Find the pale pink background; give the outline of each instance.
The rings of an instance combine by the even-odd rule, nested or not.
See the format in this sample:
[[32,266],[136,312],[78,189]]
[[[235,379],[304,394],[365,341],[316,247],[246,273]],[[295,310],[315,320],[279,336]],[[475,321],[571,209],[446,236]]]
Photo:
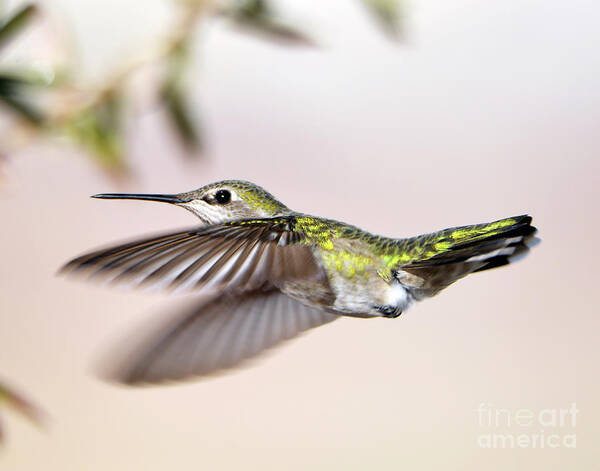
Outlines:
[[[4,165],[0,198],[2,262],[0,266],[0,375],[29,393],[51,416],[43,433],[3,410],[9,438],[0,458],[2,470],[322,469],[597,470],[600,381],[598,374],[599,160],[600,80],[600,5],[588,0],[512,0],[499,2],[412,0],[407,44],[395,45],[385,41],[354,1],[281,1],[284,11],[314,31],[325,47],[313,50],[281,47],[232,32],[218,23],[206,29],[199,44],[194,78],[194,104],[203,114],[210,154],[196,165],[182,160],[159,112],[142,109],[129,133],[134,180],[120,185],[100,174],[81,153],[66,146],[40,144],[19,153]],[[395,320],[342,320],[308,334],[250,368],[210,380],[146,389],[128,389],[104,383],[92,374],[92,364],[131,329],[175,309],[180,301],[158,294],[117,291],[54,276],[58,267],[72,256],[108,242],[195,223],[190,214],[161,204],[91,200],[89,194],[112,191],[173,192],[188,190],[222,178],[246,178],[265,186],[292,208],[346,221],[389,236],[404,236],[528,212],[533,215],[543,241],[523,263],[470,277]],[[165,25],[167,2],[57,0],[46,4],[68,17],[81,44],[82,72],[92,80],[108,70],[129,50],[132,54]],[[477,436],[490,431],[478,424],[475,409],[483,402],[509,410],[578,407],[577,449],[484,450],[477,447]],[[503,431],[520,433],[516,426]]]

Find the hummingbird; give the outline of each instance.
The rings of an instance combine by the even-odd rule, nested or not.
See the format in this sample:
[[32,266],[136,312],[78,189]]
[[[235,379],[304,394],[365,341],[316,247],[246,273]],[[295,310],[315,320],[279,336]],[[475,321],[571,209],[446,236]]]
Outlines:
[[455,227],[409,238],[391,238],[373,234],[346,223],[293,211],[257,184],[239,180],[226,180],[206,185],[196,190],[175,194],[132,194],[114,193],[96,194],[92,198],[145,200],[172,204],[192,212],[201,223],[193,228],[151,237],[95,251],[73,259],[62,268],[63,272],[87,274],[93,278],[105,278],[111,282],[144,287],[154,286],[176,291],[191,291],[204,295],[197,305],[154,329],[113,374],[113,378],[128,384],[151,383],[208,375],[216,371],[233,367],[267,349],[308,329],[328,323],[343,316],[362,318],[397,318],[414,303],[433,296],[466,275],[505,265],[526,253],[536,231],[530,216],[522,215],[480,224]]

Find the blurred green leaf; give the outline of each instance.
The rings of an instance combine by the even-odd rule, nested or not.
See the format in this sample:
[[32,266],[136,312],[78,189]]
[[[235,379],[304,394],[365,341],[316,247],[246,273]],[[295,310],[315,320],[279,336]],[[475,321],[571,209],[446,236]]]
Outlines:
[[190,153],[194,153],[202,148],[202,141],[199,127],[193,115],[192,111],[188,105],[184,83],[185,75],[189,61],[189,47],[188,42],[190,38],[185,37],[175,45],[166,59],[166,76],[162,85],[159,91],[160,98],[165,106],[166,110],[174,128],[183,144]]
[[237,2],[237,11],[248,16],[252,16],[267,15],[271,14],[271,10],[266,0],[243,0]]
[[402,10],[400,4],[401,0],[361,0],[361,1],[374,17],[383,29],[387,33],[394,37],[399,37],[402,32]]
[[111,91],[91,106],[81,109],[64,124],[64,130],[78,143],[89,150],[104,167],[110,170],[122,170],[124,166],[124,142],[122,134],[121,119],[122,104],[121,94],[115,91]]
[[[41,126],[44,122],[44,115],[31,101],[31,87],[36,84],[23,75],[4,73],[0,75],[0,103],[14,112],[20,117],[24,119],[30,124],[37,126]],[[0,49],[8,44],[12,38],[13,38],[25,28],[38,10],[36,6],[32,4],[28,4],[19,9],[13,16],[0,24]]]
[[196,121],[193,117],[190,109],[187,104],[185,96],[179,85],[173,82],[165,84],[161,91],[161,96],[173,125],[185,147],[190,151],[202,150],[202,141],[198,125]]
[[0,25],[0,49],[8,44],[8,43],[13,37],[19,33],[27,26],[38,11],[38,8],[32,4],[28,4],[20,9],[10,18]]
[[45,119],[43,113],[31,103],[29,98],[27,98],[30,94],[28,88],[32,86],[30,82],[22,78],[8,75],[0,75],[0,102],[31,124],[38,126],[43,125]]
[[308,45],[314,45],[314,41],[298,29],[285,23],[277,18],[267,1],[263,0],[246,0],[236,2],[230,13],[231,17],[237,25],[243,28],[256,33],[262,34],[275,40]]
[[[6,405],[26,418],[36,425],[41,425],[43,417],[42,411],[35,406],[22,395],[11,389],[7,385],[0,382],[0,406]],[[0,444],[2,441],[2,431],[0,428]]]

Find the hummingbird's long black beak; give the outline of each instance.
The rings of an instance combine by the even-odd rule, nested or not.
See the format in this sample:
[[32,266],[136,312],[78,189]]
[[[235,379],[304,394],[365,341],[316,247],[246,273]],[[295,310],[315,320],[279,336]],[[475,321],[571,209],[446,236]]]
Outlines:
[[139,194],[117,193],[107,193],[92,195],[91,198],[107,199],[127,199],[142,200],[162,202],[176,204],[184,203],[190,201],[190,198],[182,195],[170,194]]

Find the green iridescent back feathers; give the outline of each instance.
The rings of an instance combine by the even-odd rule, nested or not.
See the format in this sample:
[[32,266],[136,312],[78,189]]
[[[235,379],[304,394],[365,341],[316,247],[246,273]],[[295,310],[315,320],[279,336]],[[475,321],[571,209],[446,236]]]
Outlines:
[[[525,243],[536,231],[531,225],[531,217],[526,215],[503,219],[489,223],[452,228],[411,238],[395,239],[375,235],[350,225],[332,220],[300,214],[291,214],[271,219],[246,220],[242,224],[258,225],[275,222],[282,230],[291,231],[297,243],[314,246],[319,249],[322,262],[326,268],[348,278],[364,275],[373,270],[388,282],[397,270],[403,270],[425,278],[429,278],[426,267],[436,267],[436,278],[452,278],[440,280],[444,286],[471,272],[491,268],[509,263],[509,258],[528,249]],[[439,269],[444,265],[455,265],[450,269]],[[509,248],[514,250],[502,252]]]
[[429,261],[434,264],[451,261],[458,261],[462,258],[475,254],[482,249],[490,249],[489,243],[494,240],[519,236],[528,236],[536,231],[531,225],[531,217],[526,215],[509,218],[483,224],[457,227],[415,237],[402,239],[396,239],[378,236],[341,222],[308,216],[300,215],[290,217],[291,229],[305,234],[306,238],[325,250],[335,250],[335,239],[346,239],[359,241],[369,246],[375,255],[381,256],[390,268],[407,264],[422,263]]

